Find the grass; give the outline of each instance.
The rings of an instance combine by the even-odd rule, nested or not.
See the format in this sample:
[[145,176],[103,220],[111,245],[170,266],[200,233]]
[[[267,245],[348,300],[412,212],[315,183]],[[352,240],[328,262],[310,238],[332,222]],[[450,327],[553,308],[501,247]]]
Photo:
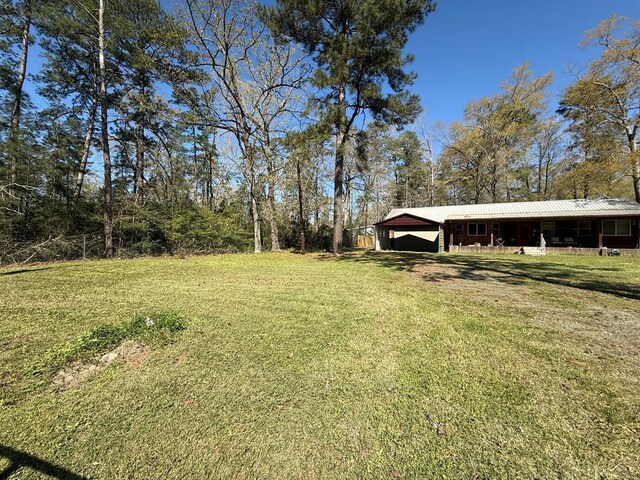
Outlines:
[[[31,478],[47,461],[60,471],[87,478],[632,478],[640,477],[640,258],[481,256],[379,253],[304,257],[284,253],[171,259],[164,258],[67,263],[0,271],[0,478],[11,463],[15,478]],[[37,383],[28,373],[33,364],[107,325],[122,325],[156,312],[174,312],[187,323],[176,341],[157,344],[143,363],[118,361],[77,387],[59,393],[53,385]]]
[[137,340],[149,344],[161,344],[172,340],[174,336],[185,328],[184,320],[178,315],[170,312],[161,312],[148,315],[139,315],[135,320],[118,324],[108,324],[99,326],[74,341],[54,348],[49,351],[37,362],[33,366],[31,373],[49,380],[51,376],[73,362],[86,362],[94,359],[100,354],[104,354],[127,340]]

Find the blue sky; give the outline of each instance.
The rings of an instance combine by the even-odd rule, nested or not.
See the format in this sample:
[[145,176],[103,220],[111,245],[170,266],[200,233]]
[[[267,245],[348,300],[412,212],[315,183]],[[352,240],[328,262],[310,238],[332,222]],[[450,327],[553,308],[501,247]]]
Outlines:
[[527,60],[536,76],[553,70],[555,80],[551,107],[555,110],[559,93],[576,78],[569,71],[572,65],[584,66],[599,53],[595,48],[582,49],[579,45],[586,30],[595,27],[599,22],[613,13],[635,19],[640,18],[640,0],[484,0],[440,0],[436,10],[411,37],[406,50],[416,56],[412,67],[419,75],[412,89],[421,96],[427,124],[440,120],[447,124],[462,117],[464,108],[468,101],[497,93],[501,82],[507,79],[514,67]]
[[[536,76],[550,71],[554,73],[553,95],[550,108],[556,109],[559,93],[575,79],[570,71],[583,67],[598,54],[597,49],[578,47],[585,31],[596,26],[599,22],[613,13],[635,19],[640,18],[640,0],[440,0],[436,9],[412,35],[406,47],[406,52],[415,55],[415,62],[409,66],[419,75],[412,89],[421,96],[426,126],[439,120],[446,124],[461,119],[466,104],[471,100],[498,93],[501,82],[508,78],[514,68],[527,60]],[[43,60],[36,56],[40,50],[34,45],[28,73],[37,73]],[[29,80],[25,86],[35,102],[40,103]],[[161,0],[164,5],[171,3],[166,0]],[[269,5],[271,0],[262,0]]]
[[[420,95],[424,111],[424,124],[428,127],[439,121],[445,124],[461,119],[466,104],[471,100],[499,93],[500,83],[508,78],[515,67],[528,60],[535,76],[551,71],[555,74],[550,109],[555,110],[561,91],[576,79],[569,70],[576,71],[598,55],[598,50],[594,48],[583,49],[579,45],[585,32],[613,13],[634,19],[640,19],[640,0],[439,0],[437,8],[411,36],[405,51],[414,55],[416,60],[409,67],[419,75],[411,90]],[[40,49],[34,45],[29,65],[29,73],[36,73],[41,67]],[[30,78],[24,86],[36,104],[41,104],[41,100],[34,90],[34,86]],[[434,154],[439,154],[440,146],[436,140],[434,147]],[[164,6],[173,4],[172,0],[160,0]],[[274,0],[260,0],[272,5]]]

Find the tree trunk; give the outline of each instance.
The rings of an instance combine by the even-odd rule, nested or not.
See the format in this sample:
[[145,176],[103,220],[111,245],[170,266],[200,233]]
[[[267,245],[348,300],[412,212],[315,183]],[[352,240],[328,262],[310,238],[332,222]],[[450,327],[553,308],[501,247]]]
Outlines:
[[261,241],[260,220],[259,216],[258,207],[257,197],[255,189],[256,188],[255,181],[252,181],[250,186],[251,208],[252,218],[253,222],[254,240],[254,253],[261,253]]
[[508,166],[508,164],[504,164],[504,170],[505,192],[507,202],[509,202],[512,200],[511,193],[511,183],[510,174]]
[[247,146],[245,150],[247,156],[246,160],[247,168],[247,175],[249,182],[249,189],[251,204],[251,211],[253,223],[254,239],[254,253],[260,253],[262,240],[261,237],[260,220],[258,204],[258,194],[254,163],[255,159],[252,146]]
[[258,211],[258,207],[257,198],[255,190],[255,185],[252,185],[250,190],[251,198],[251,204],[253,224],[254,236],[254,253],[261,253],[261,241],[260,220]]
[[206,151],[207,171],[206,194],[206,199],[208,209],[213,209],[213,166],[214,156],[211,150],[208,147]]
[[97,99],[94,94],[89,113],[87,126],[80,164],[76,177],[76,183],[74,193],[74,200],[77,204],[81,196],[84,179],[86,173],[88,158],[90,153],[92,140],[95,127],[95,119],[97,108]]
[[25,17],[21,35],[21,50],[18,74],[16,80],[10,123],[9,140],[9,193],[15,195],[15,185],[17,181],[18,166],[17,147],[18,142],[21,117],[22,96],[24,83],[26,75],[29,45],[29,35],[31,24],[31,7],[30,2],[25,2]]
[[473,169],[474,192],[474,201],[475,205],[480,203],[481,193],[482,188],[480,180],[480,175],[479,166],[478,166]]
[[135,127],[134,133],[135,139],[136,159],[134,175],[134,196],[136,205],[144,205],[144,182],[145,160],[144,127],[141,122],[138,122]]
[[275,185],[276,181],[275,176],[275,167],[273,163],[273,154],[268,144],[264,151],[266,159],[267,169],[267,189],[268,187],[267,197],[268,213],[270,226],[271,246],[271,251],[280,251],[279,237],[276,214],[275,189]]
[[319,178],[320,176],[319,169],[316,167],[314,174],[314,198],[313,221],[313,228],[312,230],[315,235],[318,232],[320,219],[320,197]]
[[583,199],[588,199],[590,195],[589,175],[585,175],[584,180],[582,191],[583,197]]
[[374,218],[376,222],[380,221],[380,215],[379,210],[380,212],[380,197],[379,192],[375,191],[377,192],[375,193],[376,199],[374,205]]
[[434,193],[435,185],[435,168],[434,163],[432,158],[430,161],[430,182],[429,203],[429,207],[433,207],[434,205],[434,197],[435,191]]
[[410,206],[409,193],[409,185],[408,172],[405,172],[405,179],[404,184],[405,182],[404,189],[404,207],[408,209],[411,205]]
[[543,170],[542,165],[543,167],[543,159],[542,155],[539,155],[538,158],[537,180],[537,200],[542,200],[542,186]]
[[348,174],[345,181],[345,198],[344,213],[344,226],[350,229],[352,221],[351,200],[351,185],[352,179]]
[[635,200],[638,203],[640,203],[640,161],[637,157],[637,152],[636,154],[636,158],[633,165],[633,172],[632,176],[634,188]]
[[336,145],[334,175],[334,202],[333,235],[333,246],[332,250],[334,254],[342,253],[343,244],[343,189],[344,167],[346,133],[346,105],[345,101],[346,95],[346,87],[343,83],[340,87],[338,103],[340,109],[336,135]]
[[98,25],[99,35],[98,39],[99,45],[100,94],[101,116],[101,133],[102,153],[104,168],[104,210],[103,214],[104,228],[104,254],[107,259],[113,257],[113,226],[112,197],[111,161],[110,156],[108,126],[108,112],[105,57],[105,35],[104,20],[105,0],[99,0]]
[[[199,191],[199,184],[200,180],[199,177],[198,154],[197,145],[196,130],[195,126],[192,127],[193,147],[193,161],[194,183],[194,202],[197,206],[198,203]],[[200,204],[205,207],[205,195],[206,193],[203,187],[202,203]],[[203,150],[203,163],[206,162],[206,156]]]
[[301,175],[301,171],[300,162],[298,158],[296,161],[296,174],[298,194],[299,224],[300,253],[304,256],[306,252],[305,247],[305,220],[303,206],[303,191]]
[[141,73],[138,77],[139,81],[138,102],[138,110],[137,112],[134,132],[135,146],[135,153],[136,159],[134,173],[134,196],[136,205],[142,206],[144,203],[144,185],[145,163],[145,146],[146,108],[146,88],[147,80],[145,74]]
[[551,162],[550,157],[547,157],[547,159],[545,163],[544,186],[544,199],[546,200],[547,198],[549,182],[550,174],[550,166]]
[[498,191],[497,193],[499,178],[498,180],[498,175],[497,160],[494,155],[492,159],[491,174],[490,188],[491,198],[492,203],[497,203]]
[[632,171],[632,176],[634,191],[635,201],[640,204],[640,152],[638,152],[637,139],[637,134],[638,124],[632,130],[628,128],[627,134],[629,143]]

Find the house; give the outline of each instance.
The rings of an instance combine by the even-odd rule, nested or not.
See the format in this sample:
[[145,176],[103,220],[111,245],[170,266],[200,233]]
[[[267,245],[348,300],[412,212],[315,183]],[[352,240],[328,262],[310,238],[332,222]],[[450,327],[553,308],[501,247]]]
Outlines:
[[540,246],[565,248],[622,249],[640,249],[640,204],[627,200],[602,198],[590,200],[565,200],[520,202],[393,209],[384,220],[376,224],[376,250],[401,250],[439,252],[453,250],[461,251],[463,246],[526,247]]

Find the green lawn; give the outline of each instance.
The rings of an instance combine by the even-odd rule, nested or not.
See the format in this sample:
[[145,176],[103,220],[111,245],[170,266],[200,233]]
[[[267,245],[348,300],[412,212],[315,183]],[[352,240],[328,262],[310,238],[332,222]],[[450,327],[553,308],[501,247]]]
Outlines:
[[[454,478],[640,478],[640,258],[483,256],[378,253],[304,257],[284,253],[66,263],[0,270],[0,478],[39,478],[33,467],[63,477],[73,474],[88,478]],[[119,324],[165,312],[181,315],[187,326],[171,343],[154,344],[146,356],[115,362],[75,387],[61,391],[46,377],[33,375],[34,367],[50,354],[105,324]]]

